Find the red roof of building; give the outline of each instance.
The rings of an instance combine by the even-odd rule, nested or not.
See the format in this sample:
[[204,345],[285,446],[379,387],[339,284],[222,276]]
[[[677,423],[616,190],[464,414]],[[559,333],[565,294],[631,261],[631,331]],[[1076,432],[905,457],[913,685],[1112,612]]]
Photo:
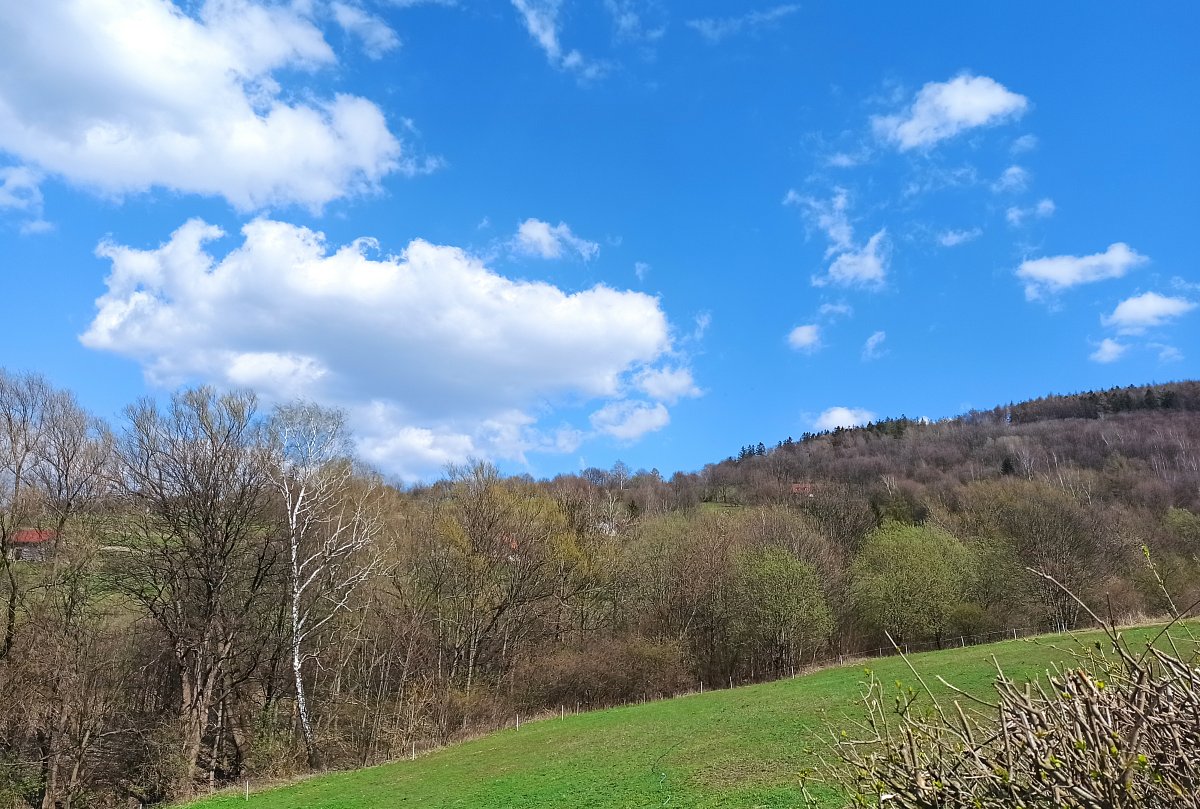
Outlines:
[[38,544],[44,542],[52,541],[55,537],[55,532],[51,530],[33,529],[20,529],[13,534],[10,541],[15,544]]

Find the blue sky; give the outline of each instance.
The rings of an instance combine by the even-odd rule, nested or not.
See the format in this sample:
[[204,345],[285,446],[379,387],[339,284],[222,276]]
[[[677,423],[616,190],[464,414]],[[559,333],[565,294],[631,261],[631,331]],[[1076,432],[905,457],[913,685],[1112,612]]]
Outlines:
[[7,313],[0,367],[42,372],[108,419],[133,399],[196,383],[255,387],[268,404],[300,396],[348,410],[365,458],[406,481],[436,476],[446,463],[481,457],[539,477],[622,459],[632,467],[692,470],[749,444],[881,416],[942,417],[1047,393],[1197,377],[1200,289],[1196,242],[1200,177],[1200,12],[1194,4],[747,4],[642,0],[296,0],[290,3],[257,0],[8,3],[0,21],[0,289]]

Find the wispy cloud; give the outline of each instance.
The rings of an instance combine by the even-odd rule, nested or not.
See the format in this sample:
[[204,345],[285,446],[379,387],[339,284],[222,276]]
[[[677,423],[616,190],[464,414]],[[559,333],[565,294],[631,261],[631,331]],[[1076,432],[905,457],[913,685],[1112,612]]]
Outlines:
[[1027,300],[1036,300],[1075,286],[1124,276],[1130,270],[1147,262],[1148,258],[1142,255],[1124,243],[1113,243],[1105,252],[1086,256],[1061,255],[1023,261],[1016,272],[1017,277],[1024,281]]
[[870,155],[865,152],[858,152],[854,153],[841,151],[832,154],[825,158],[826,165],[837,168],[852,168],[857,166],[864,162]]
[[612,19],[617,41],[650,45],[661,39],[666,34],[666,24],[661,22],[647,23],[644,13],[644,4],[633,0],[604,0],[604,5]]
[[1184,355],[1178,348],[1172,345],[1160,343],[1150,343],[1148,346],[1158,351],[1158,361],[1164,363],[1177,362],[1184,359]]
[[853,308],[849,305],[845,303],[825,303],[820,306],[818,310],[819,315],[832,320],[838,317],[848,317],[853,314]]
[[881,330],[875,332],[866,339],[862,352],[862,360],[869,361],[879,359],[888,352],[882,347],[886,339],[886,332]]
[[938,234],[937,239],[940,244],[945,247],[955,247],[972,241],[980,236],[983,232],[981,228],[977,227],[967,230],[950,230],[944,231]]
[[1024,191],[1028,187],[1030,176],[1026,169],[1018,165],[1010,165],[992,185],[992,190],[997,193],[1018,193]]
[[29,167],[21,166],[0,167],[0,212],[12,211],[26,218],[20,225],[20,231],[24,234],[38,234],[48,232],[53,229],[53,225],[43,219],[44,201],[41,189],[42,175]]
[[1173,288],[1182,291],[1192,293],[1200,293],[1200,282],[1189,281],[1177,276],[1171,279],[1170,283]]
[[789,190],[784,199],[784,204],[802,208],[810,221],[825,234],[830,243],[826,251],[827,258],[839,252],[853,249],[853,227],[848,217],[849,195],[845,188],[835,186],[833,197],[827,201],[808,196],[803,196],[793,189]]
[[548,61],[556,68],[577,74],[581,79],[592,80],[602,77],[608,68],[602,63],[588,59],[577,49],[565,50],[561,43],[558,21],[558,14],[562,0],[512,0],[513,5],[519,13],[526,29],[529,34],[545,53]]
[[585,261],[595,258],[599,252],[599,244],[575,235],[567,224],[562,222],[553,226],[542,220],[531,218],[521,223],[512,241],[512,248],[519,253],[549,259],[561,258],[566,250],[576,253]]
[[824,233],[829,243],[824,256],[833,260],[825,273],[812,278],[813,286],[881,287],[885,281],[890,259],[886,229],[879,230],[860,248],[854,241],[854,229],[849,218],[849,192],[841,187],[835,187],[829,201],[803,195],[792,189],[787,192],[782,204],[801,208],[809,222]]
[[1037,137],[1032,134],[1025,134],[1015,139],[1010,147],[1010,152],[1014,155],[1026,153],[1036,149],[1039,142]]
[[880,288],[884,285],[890,262],[890,252],[886,229],[881,229],[874,234],[863,247],[838,254],[824,275],[816,276],[811,280],[814,286],[834,285],[851,287]]
[[337,0],[330,7],[339,26],[348,33],[360,40],[365,54],[373,60],[377,60],[390,51],[401,46],[401,40],[395,32],[384,20],[367,12],[360,6]]
[[711,43],[718,43],[731,36],[767,26],[800,11],[801,6],[797,4],[786,4],[760,11],[754,11],[740,16],[721,18],[705,18],[688,20],[684,23]]
[[972,187],[980,182],[977,169],[973,165],[966,164],[953,167],[938,166],[928,163],[918,167],[911,178],[904,186],[900,196],[907,201],[931,193],[948,189],[958,189]]
[[1007,222],[1014,227],[1022,226],[1029,218],[1045,219],[1053,216],[1056,211],[1056,206],[1053,200],[1049,198],[1043,198],[1034,205],[1027,207],[1012,206],[1007,209],[1005,214]]
[[991,78],[964,73],[946,82],[932,82],[924,85],[908,108],[900,113],[872,117],[872,124],[877,135],[903,151],[918,148],[929,148],[964,131],[1020,117],[1028,109],[1029,103],[1025,97],[1012,92]]
[[0,167],[0,210],[11,209],[26,211],[42,209],[43,197],[40,187],[41,177],[38,172],[23,166]]

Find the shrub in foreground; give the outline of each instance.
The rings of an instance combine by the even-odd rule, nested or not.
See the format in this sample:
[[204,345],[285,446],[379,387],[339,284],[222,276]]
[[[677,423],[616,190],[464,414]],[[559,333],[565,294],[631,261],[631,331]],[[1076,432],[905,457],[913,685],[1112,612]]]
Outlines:
[[1200,670],[1181,654],[1169,635],[1164,635],[1170,652],[1151,646],[1138,655],[1129,649],[1117,632],[1109,629],[1109,642],[1078,658],[1075,666],[1055,669],[1046,680],[1021,685],[998,673],[995,702],[986,702],[961,692],[950,707],[934,699],[932,709],[918,710],[920,691],[910,690],[889,701],[881,684],[872,677],[866,688],[867,717],[858,739],[841,733],[835,746],[839,761],[833,775],[851,793],[854,805],[920,809],[998,809],[1002,807],[1093,809],[1128,807],[1200,807]]

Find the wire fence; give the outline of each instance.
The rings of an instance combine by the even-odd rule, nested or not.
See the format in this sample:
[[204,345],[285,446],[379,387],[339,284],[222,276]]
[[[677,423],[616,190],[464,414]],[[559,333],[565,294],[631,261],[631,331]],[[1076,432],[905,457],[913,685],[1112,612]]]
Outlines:
[[787,672],[770,676],[729,676],[719,681],[698,681],[695,687],[682,691],[665,692],[649,690],[636,699],[575,701],[574,705],[560,705],[557,709],[549,708],[525,715],[516,714],[505,724],[494,729],[510,728],[519,729],[521,725],[551,719],[562,719],[573,714],[639,705],[662,700],[697,695],[716,690],[723,690],[790,679],[830,667],[849,664],[855,661],[968,647],[1035,636],[1049,632],[1061,632],[1069,630],[1066,626],[1053,628],[1017,627],[977,634],[948,636],[938,640],[879,647],[817,655],[802,663],[790,667]]
[[1027,637],[1047,631],[1026,627],[1021,627],[980,634],[952,636],[935,641],[929,641],[915,644],[901,643],[898,648],[890,646],[857,652],[849,655],[843,654],[825,660],[826,665],[836,659],[839,663],[847,659],[862,658],[874,658],[891,656],[901,652],[905,654],[959,648]]
[[[577,701],[528,713],[515,712],[509,719],[487,723],[452,737],[409,739],[391,747],[386,755],[374,760],[375,764],[416,759],[456,744],[506,729],[519,731],[523,726],[552,720],[565,721],[567,717],[583,713],[635,706],[669,699],[699,695],[716,690],[723,690],[790,679],[819,670],[863,660],[974,646],[1029,637],[1056,631],[1067,631],[1067,627],[1049,628],[1017,627],[985,633],[953,636],[920,643],[909,643],[815,656],[804,664],[793,667],[781,676],[769,677],[729,677],[717,683],[698,681],[695,688],[678,692],[648,691],[636,699],[616,701]],[[241,793],[247,800],[252,793],[296,779],[257,779],[243,778],[240,784],[217,791]]]
[[[477,729],[468,736],[473,738],[507,728],[519,730],[522,725],[554,719],[563,720],[568,716],[588,712],[635,706],[664,700],[703,694],[708,692],[781,681],[828,668],[865,660],[975,646],[1089,627],[1080,625],[1075,627],[1016,627],[984,633],[951,636],[919,643],[900,643],[895,646],[885,646],[814,656],[805,662],[790,667],[787,672],[770,676],[728,676],[718,682],[698,680],[695,687],[681,691],[664,691],[648,690],[635,699],[606,700],[602,699],[583,700],[526,713],[514,713],[507,722],[499,722]],[[432,751],[460,741],[430,740],[411,746],[411,757],[415,758],[424,751]]]

